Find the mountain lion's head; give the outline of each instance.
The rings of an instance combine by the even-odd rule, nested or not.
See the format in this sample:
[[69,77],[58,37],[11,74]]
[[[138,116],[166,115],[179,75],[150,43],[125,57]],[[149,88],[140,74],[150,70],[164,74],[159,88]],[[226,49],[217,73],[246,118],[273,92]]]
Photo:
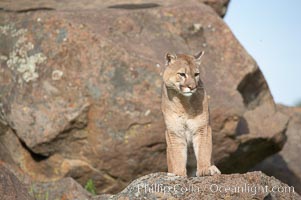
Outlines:
[[190,96],[194,94],[199,86],[200,79],[200,75],[199,66],[201,62],[201,59],[204,54],[203,51],[195,56],[191,56],[183,54],[178,54],[174,55],[169,53],[166,54],[166,67],[163,73],[163,80],[165,84],[168,89],[173,89],[185,96]]

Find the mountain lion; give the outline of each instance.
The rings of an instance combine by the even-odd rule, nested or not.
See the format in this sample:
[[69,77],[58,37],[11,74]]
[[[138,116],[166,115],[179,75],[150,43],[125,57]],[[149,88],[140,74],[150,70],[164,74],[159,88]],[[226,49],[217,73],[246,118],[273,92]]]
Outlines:
[[162,102],[161,106],[166,126],[167,158],[168,168],[168,172],[183,176],[187,176],[186,170],[187,156],[187,147],[192,143],[197,163],[197,167],[196,176],[200,176],[220,174],[219,169],[211,163],[212,145],[212,137],[211,128],[209,122],[209,117],[208,98],[202,82],[200,78],[200,73],[199,69],[201,59],[204,53],[200,52],[197,56],[191,56],[183,54],[178,54],[174,55],[167,53],[166,56],[166,67],[163,73]]

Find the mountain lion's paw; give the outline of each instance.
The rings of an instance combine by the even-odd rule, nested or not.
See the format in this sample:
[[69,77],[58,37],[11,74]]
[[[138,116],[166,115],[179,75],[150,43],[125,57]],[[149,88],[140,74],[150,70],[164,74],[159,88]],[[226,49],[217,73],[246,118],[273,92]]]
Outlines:
[[221,174],[220,170],[214,165],[211,165],[213,166],[201,168],[199,171],[198,169],[196,175],[197,177],[204,176],[211,176],[217,174]]

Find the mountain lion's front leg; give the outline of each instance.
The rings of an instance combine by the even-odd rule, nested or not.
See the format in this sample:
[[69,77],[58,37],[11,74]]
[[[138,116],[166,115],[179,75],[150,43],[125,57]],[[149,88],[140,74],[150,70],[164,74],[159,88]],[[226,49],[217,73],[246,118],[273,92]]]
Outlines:
[[221,173],[218,168],[214,165],[211,165],[212,145],[212,137],[211,128],[208,124],[199,130],[197,134],[193,136],[193,146],[197,162],[197,169],[196,176],[203,176],[210,175],[219,174]]
[[167,156],[168,172],[171,173],[182,176],[187,176],[186,172],[187,152],[187,144],[185,139],[180,137],[169,131],[166,131],[167,152]]

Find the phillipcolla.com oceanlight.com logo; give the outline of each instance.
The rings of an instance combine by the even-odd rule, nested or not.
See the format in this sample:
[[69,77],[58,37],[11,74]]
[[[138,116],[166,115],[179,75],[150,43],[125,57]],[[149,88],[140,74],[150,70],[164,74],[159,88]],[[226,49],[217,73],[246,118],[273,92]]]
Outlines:
[[208,186],[200,187],[194,185],[174,184],[176,185],[156,184],[140,184],[136,186],[128,188],[129,191],[139,194],[154,193],[162,193],[166,194],[168,193],[172,194],[187,193],[201,193],[205,192],[218,193],[248,193],[254,195],[261,193],[291,193],[295,191],[293,186],[278,186],[270,187],[267,185],[263,186],[259,185],[254,185],[248,184],[228,186],[216,184],[212,184]]

